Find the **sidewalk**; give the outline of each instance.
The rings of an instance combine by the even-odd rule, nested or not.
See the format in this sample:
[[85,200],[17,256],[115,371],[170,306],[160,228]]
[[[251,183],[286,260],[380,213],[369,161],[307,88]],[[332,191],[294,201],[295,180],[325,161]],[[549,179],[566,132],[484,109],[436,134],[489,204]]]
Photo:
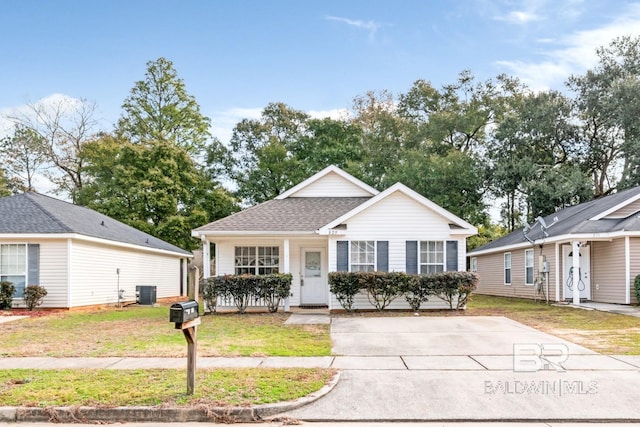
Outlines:
[[[335,356],[313,357],[202,357],[197,359],[197,368],[333,368],[346,371],[352,370],[413,371],[492,371],[513,372],[513,356],[505,355],[482,355],[426,355],[382,356]],[[96,358],[10,357],[0,359],[0,369],[178,369],[186,369],[187,363],[186,358],[144,358],[122,357]],[[596,354],[573,354],[562,366],[568,371],[631,371],[640,372],[640,356],[611,356]]]

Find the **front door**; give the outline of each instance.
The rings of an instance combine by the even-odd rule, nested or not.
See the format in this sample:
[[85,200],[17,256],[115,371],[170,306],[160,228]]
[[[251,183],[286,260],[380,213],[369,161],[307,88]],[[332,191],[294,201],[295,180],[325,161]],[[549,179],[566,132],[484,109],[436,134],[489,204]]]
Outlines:
[[301,305],[328,305],[328,293],[327,276],[325,264],[325,253],[324,249],[318,248],[302,248],[301,251],[301,294]]
[[[579,273],[580,279],[577,284],[577,288],[581,299],[591,299],[590,274],[590,246],[585,245],[580,248],[580,269]],[[573,256],[572,247],[565,245],[563,248],[563,274],[562,278],[564,293],[564,299],[573,299],[573,291],[576,287],[573,278]]]

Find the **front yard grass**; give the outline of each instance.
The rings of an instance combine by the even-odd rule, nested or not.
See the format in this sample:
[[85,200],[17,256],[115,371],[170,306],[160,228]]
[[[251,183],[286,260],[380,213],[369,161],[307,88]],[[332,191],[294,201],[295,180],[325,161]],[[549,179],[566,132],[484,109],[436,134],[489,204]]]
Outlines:
[[563,306],[549,305],[543,302],[514,298],[473,295],[471,300],[467,305],[466,315],[504,316],[539,330],[549,333],[603,354],[632,355],[640,355],[640,318],[621,314]]
[[[35,317],[2,324],[2,333],[0,337],[0,357],[19,356],[82,357],[186,357],[187,346],[183,334],[169,322],[169,307],[145,307],[136,306],[119,309],[109,308],[84,312],[62,312],[40,317]],[[328,325],[283,325],[289,314],[282,313],[265,314],[218,314],[203,316],[202,323],[198,328],[198,356],[322,356],[331,354],[331,344]]]
[[245,406],[255,404],[263,404],[297,399],[318,390],[333,377],[335,371],[327,369],[199,369],[196,373],[196,387],[194,395],[186,395],[185,370],[167,369],[129,370],[98,370],[78,369],[56,370],[28,370],[22,369],[0,370],[0,402],[6,406],[48,407],[53,406],[99,406],[104,407],[127,406],[158,406],[185,407],[201,405],[214,406]]

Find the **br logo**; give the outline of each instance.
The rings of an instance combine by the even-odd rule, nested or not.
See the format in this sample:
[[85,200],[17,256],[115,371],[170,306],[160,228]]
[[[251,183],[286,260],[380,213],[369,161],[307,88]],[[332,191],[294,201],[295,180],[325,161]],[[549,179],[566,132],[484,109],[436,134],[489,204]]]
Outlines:
[[558,372],[566,372],[563,363],[567,361],[569,354],[569,348],[564,344],[536,344],[529,343],[525,344],[514,344],[513,349],[513,368],[514,372],[535,372],[543,370],[554,370]]

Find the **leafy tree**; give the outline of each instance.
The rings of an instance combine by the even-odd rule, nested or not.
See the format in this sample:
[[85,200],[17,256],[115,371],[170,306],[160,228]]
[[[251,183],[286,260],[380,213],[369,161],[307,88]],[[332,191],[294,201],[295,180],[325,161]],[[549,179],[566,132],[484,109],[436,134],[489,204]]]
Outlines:
[[[508,229],[512,230],[540,215],[545,215],[564,207],[590,199],[592,195],[588,177],[581,171],[579,162],[581,151],[579,141],[579,127],[574,123],[570,101],[558,92],[551,91],[525,95],[518,98],[512,105],[512,109],[497,126],[486,156],[491,166],[490,177],[494,194],[505,199],[504,214]],[[518,210],[525,208],[524,213]]]
[[83,157],[90,180],[80,192],[80,203],[180,247],[193,250],[199,244],[189,236],[191,229],[229,214],[237,209],[234,201],[225,190],[208,178],[183,148],[165,140],[144,144],[139,144],[110,136],[106,136],[86,145],[83,151]]
[[[577,94],[575,104],[578,116],[583,124],[584,165],[593,182],[596,198],[605,195],[616,189],[640,184],[640,171],[638,167],[640,160],[640,127],[637,118],[640,113],[640,37],[633,38],[625,36],[613,40],[608,47],[600,47],[597,51],[599,62],[593,69],[580,76],[572,75],[566,84]],[[622,174],[617,174],[622,163]]]
[[380,188],[389,180],[389,176],[397,168],[401,168],[405,151],[417,147],[417,142],[415,138],[415,126],[409,121],[404,119],[398,115],[393,96],[389,91],[383,91],[379,93],[369,92],[363,96],[355,97],[353,105],[354,114],[353,123],[359,127],[362,133],[361,152],[361,160],[351,168],[355,175],[375,188]]
[[184,82],[179,77],[171,61],[162,57],[147,63],[147,69],[144,80],[137,81],[122,106],[123,112],[116,127],[116,135],[126,138],[135,143],[151,143],[155,141],[170,141],[186,150],[191,155],[200,155],[211,138],[209,130],[211,120],[200,113],[200,108],[194,97],[188,94]]
[[17,189],[21,191],[36,191],[34,180],[39,170],[47,161],[46,153],[44,151],[44,142],[38,133],[31,129],[17,124],[14,128],[13,136],[8,136],[0,140],[0,151],[6,170]]
[[307,123],[309,116],[304,112],[295,110],[282,103],[270,103],[262,112],[261,118],[256,120],[245,119],[236,125],[230,143],[231,156],[229,162],[229,174],[238,187],[237,192],[238,197],[248,204],[259,203],[273,198],[282,192],[306,178],[306,171],[301,162],[291,150],[308,131]]
[[[43,153],[47,163],[54,167],[45,169],[44,176],[56,185],[55,193],[68,195],[75,202],[84,182],[84,166],[80,153],[84,144],[96,137],[94,129],[98,123],[94,117],[96,104],[88,101],[61,97],[46,103],[41,102],[29,105],[25,114],[9,118],[24,132],[28,134],[30,144],[41,144],[40,148],[35,148],[30,155],[36,156],[36,153]],[[36,164],[31,157],[31,165]]]
[[394,182],[402,182],[424,196],[453,213],[472,223],[483,223],[486,219],[486,215],[482,192],[484,177],[482,165],[473,155],[456,150],[451,150],[447,153],[442,155],[434,154],[425,154],[417,150],[411,150],[406,153],[402,166],[394,170],[389,176],[385,186],[389,186]]
[[3,197],[8,196],[12,194],[10,183],[6,177],[5,172],[1,167],[0,170],[0,197]]

